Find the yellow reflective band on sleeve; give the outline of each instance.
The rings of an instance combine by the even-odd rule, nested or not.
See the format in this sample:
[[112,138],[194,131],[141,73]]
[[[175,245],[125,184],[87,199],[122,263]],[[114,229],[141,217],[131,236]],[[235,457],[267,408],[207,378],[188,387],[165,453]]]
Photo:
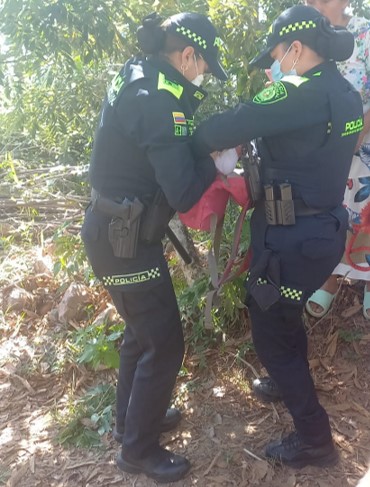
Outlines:
[[182,86],[167,79],[163,73],[159,73],[158,82],[158,90],[164,90],[168,91],[178,99],[180,99],[183,92],[183,88]]
[[282,81],[287,82],[294,85],[294,86],[298,87],[302,84],[310,80],[307,78],[295,75],[287,75],[282,78]]
[[279,36],[283,36],[290,33],[307,29],[313,29],[317,27],[317,24],[312,20],[308,20],[310,21],[306,21],[296,22],[283,27],[279,32]]

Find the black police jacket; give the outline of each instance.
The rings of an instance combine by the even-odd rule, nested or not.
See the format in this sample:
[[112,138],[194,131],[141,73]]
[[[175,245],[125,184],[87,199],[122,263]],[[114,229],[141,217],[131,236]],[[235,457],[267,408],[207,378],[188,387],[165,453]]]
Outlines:
[[136,197],[148,200],[161,187],[171,207],[182,212],[189,210],[199,199],[215,178],[216,170],[212,158],[207,154],[195,161],[190,142],[194,121],[194,112],[205,97],[205,92],[188,81],[166,61],[134,58],[128,61],[112,82],[103,105],[95,137],[89,174],[91,185],[102,195],[109,198]]
[[289,181],[292,185],[294,197],[302,198],[310,206],[317,208],[332,208],[341,204],[352,158],[358,135],[363,127],[363,113],[360,95],[339,73],[334,62],[326,62],[308,71],[302,76],[286,76],[280,81],[274,83],[255,96],[253,100],[239,104],[236,108],[216,115],[199,126],[194,135],[194,149],[199,155],[235,146],[249,140],[259,138],[260,155],[262,162],[262,179],[264,183]]

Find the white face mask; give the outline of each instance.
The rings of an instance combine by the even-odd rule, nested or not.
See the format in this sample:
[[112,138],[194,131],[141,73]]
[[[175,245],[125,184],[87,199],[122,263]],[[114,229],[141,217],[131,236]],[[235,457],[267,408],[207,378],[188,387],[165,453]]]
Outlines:
[[194,59],[197,76],[191,81],[195,86],[199,86],[203,83],[204,79],[204,75],[199,73],[197,62],[195,54],[194,55]]

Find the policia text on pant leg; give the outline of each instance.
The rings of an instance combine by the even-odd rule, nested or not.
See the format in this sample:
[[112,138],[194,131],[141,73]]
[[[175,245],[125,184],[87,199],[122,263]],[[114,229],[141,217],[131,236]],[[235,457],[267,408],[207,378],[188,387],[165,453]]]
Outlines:
[[177,410],[167,410],[175,380],[183,359],[184,345],[179,311],[161,244],[168,222],[176,210],[187,211],[197,202],[217,175],[213,160],[209,155],[195,160],[190,143],[195,111],[206,95],[200,86],[206,70],[224,81],[226,74],[216,59],[220,40],[214,27],[207,18],[199,14],[183,13],[171,17],[162,24],[156,15],[147,16],[138,31],[138,39],[143,55],[129,60],[112,82],[103,105],[95,138],[90,170],[92,201],[86,213],[82,234],[87,254],[96,275],[105,285],[126,325],[121,349],[117,399],[116,439],[122,442],[122,450],[117,460],[120,469],[133,473],[144,473],[160,482],[176,481],[186,474],[191,464],[185,459],[159,447],[159,433],[176,425],[181,417]]
[[257,139],[261,165],[262,198],[256,203],[251,224],[253,258],[246,282],[247,298],[255,347],[260,359],[281,392],[283,399],[293,418],[296,431],[283,440],[268,445],[266,451],[268,457],[279,459],[286,464],[298,467],[308,464],[323,466],[337,462],[337,453],[333,446],[328,416],[318,401],[308,366],[306,336],[301,317],[304,304],[312,291],[320,287],[339,261],[343,253],[348,215],[341,205],[348,173],[358,134],[362,127],[362,109],[360,97],[353,88],[338,72],[334,61],[349,57],[353,49],[353,36],[346,31],[336,31],[320,13],[311,7],[295,6],[283,12],[274,22],[267,41],[267,47],[254,61],[255,66],[271,69],[275,82],[255,96],[253,100],[239,104],[236,108],[214,116],[199,126],[194,135],[194,147],[199,155],[235,146],[246,140]]

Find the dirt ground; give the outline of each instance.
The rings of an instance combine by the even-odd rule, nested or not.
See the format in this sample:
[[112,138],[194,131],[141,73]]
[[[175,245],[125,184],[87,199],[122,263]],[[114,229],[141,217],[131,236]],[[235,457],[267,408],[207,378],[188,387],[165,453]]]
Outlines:
[[[225,341],[219,348],[206,350],[204,358],[188,353],[186,359],[187,376],[179,379],[176,393],[177,403],[183,410],[183,419],[177,431],[163,435],[163,444],[190,459],[193,468],[187,478],[171,485],[178,487],[256,486],[275,487],[353,487],[366,471],[370,453],[370,324],[363,319],[361,311],[362,289],[360,284],[343,286],[329,316],[319,321],[307,318],[310,363],[320,400],[329,413],[335,439],[342,461],[333,469],[304,468],[298,471],[269,463],[264,460],[264,445],[293,428],[290,417],[283,405],[265,405],[255,400],[249,386],[255,375],[264,373],[253,351],[249,351],[238,360],[235,354],[241,345],[250,339],[248,325],[243,324],[241,335]],[[0,484],[23,487],[66,487],[121,486],[150,487],[157,484],[143,476],[124,475],[115,467],[115,456],[119,449],[109,433],[103,439],[104,447],[100,449],[64,448],[56,442],[57,426],[54,420],[56,411],[64,409],[72,392],[76,398],[92,385],[108,381],[114,384],[116,374],[110,371],[92,372],[81,366],[72,366],[56,371],[50,365],[50,342],[62,332],[53,321],[35,312],[22,314],[8,313],[0,317]],[[52,297],[55,290],[49,281],[38,285],[48,286],[48,294]],[[206,360],[206,367],[198,367],[201,358]]]

